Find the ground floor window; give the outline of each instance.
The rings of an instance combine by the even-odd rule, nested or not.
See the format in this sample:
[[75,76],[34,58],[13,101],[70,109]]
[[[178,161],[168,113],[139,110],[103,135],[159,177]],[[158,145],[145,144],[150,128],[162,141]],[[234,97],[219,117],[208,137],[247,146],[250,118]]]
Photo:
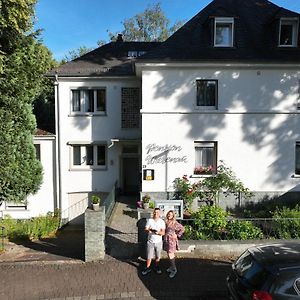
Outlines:
[[80,145],[71,144],[71,167],[74,168],[105,168],[107,164],[107,146],[104,144],[78,144]]
[[199,174],[211,174],[215,173],[216,169],[217,155],[217,142],[212,142],[196,141],[194,142],[195,152],[195,161],[194,174],[198,175]]
[[300,175],[300,141],[298,142],[296,142],[296,148],[295,159],[296,157],[295,166],[295,174]]

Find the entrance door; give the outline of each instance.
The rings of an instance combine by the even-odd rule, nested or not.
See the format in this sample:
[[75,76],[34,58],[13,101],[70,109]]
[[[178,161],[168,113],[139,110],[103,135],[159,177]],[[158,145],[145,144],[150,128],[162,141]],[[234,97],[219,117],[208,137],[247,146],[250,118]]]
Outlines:
[[129,194],[138,193],[140,188],[140,178],[139,161],[138,157],[123,157],[123,190],[125,194]]

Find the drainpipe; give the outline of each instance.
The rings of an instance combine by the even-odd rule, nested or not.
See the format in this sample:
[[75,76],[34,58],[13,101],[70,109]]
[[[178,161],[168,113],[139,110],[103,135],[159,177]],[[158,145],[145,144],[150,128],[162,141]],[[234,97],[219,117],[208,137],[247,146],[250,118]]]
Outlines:
[[56,73],[55,78],[54,84],[55,92],[55,114],[56,144],[56,204],[57,208],[62,209],[61,197],[62,193],[61,188],[61,155],[60,148],[61,150],[60,141],[60,126],[59,105],[59,83],[58,76]]

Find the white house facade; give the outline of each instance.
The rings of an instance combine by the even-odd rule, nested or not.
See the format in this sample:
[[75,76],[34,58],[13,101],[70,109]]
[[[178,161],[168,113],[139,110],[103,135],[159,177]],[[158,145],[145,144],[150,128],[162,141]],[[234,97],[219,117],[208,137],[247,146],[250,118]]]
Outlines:
[[36,149],[36,154],[42,165],[43,169],[43,181],[37,193],[32,195],[29,195],[24,203],[15,203],[3,202],[0,206],[0,218],[8,215],[15,219],[27,219],[41,215],[45,215],[49,212],[53,213],[56,207],[57,209],[56,167],[55,146],[55,135],[38,129],[33,138],[34,145]]
[[160,199],[167,199],[174,190],[173,179],[187,174],[192,182],[214,174],[204,175],[198,169],[212,167],[214,171],[222,160],[251,191],[255,192],[257,201],[266,196],[282,195],[291,192],[300,192],[300,103],[299,91],[300,73],[299,15],[264,0],[214,0],[166,41],[162,43],[124,42],[121,36],[117,40],[94,50],[50,72],[48,76],[53,78],[55,85],[56,104],[57,160],[57,206],[63,210],[85,199],[92,193],[108,192],[115,186],[124,194],[149,193]]

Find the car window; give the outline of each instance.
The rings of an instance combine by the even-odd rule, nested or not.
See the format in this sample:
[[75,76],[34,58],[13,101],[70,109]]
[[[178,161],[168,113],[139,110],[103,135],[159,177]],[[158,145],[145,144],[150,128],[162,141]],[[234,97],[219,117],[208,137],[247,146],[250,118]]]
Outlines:
[[270,275],[268,271],[263,268],[252,256],[247,250],[237,261],[234,266],[235,269],[238,275],[247,281],[252,287],[256,289],[260,289],[263,285],[268,277]]

